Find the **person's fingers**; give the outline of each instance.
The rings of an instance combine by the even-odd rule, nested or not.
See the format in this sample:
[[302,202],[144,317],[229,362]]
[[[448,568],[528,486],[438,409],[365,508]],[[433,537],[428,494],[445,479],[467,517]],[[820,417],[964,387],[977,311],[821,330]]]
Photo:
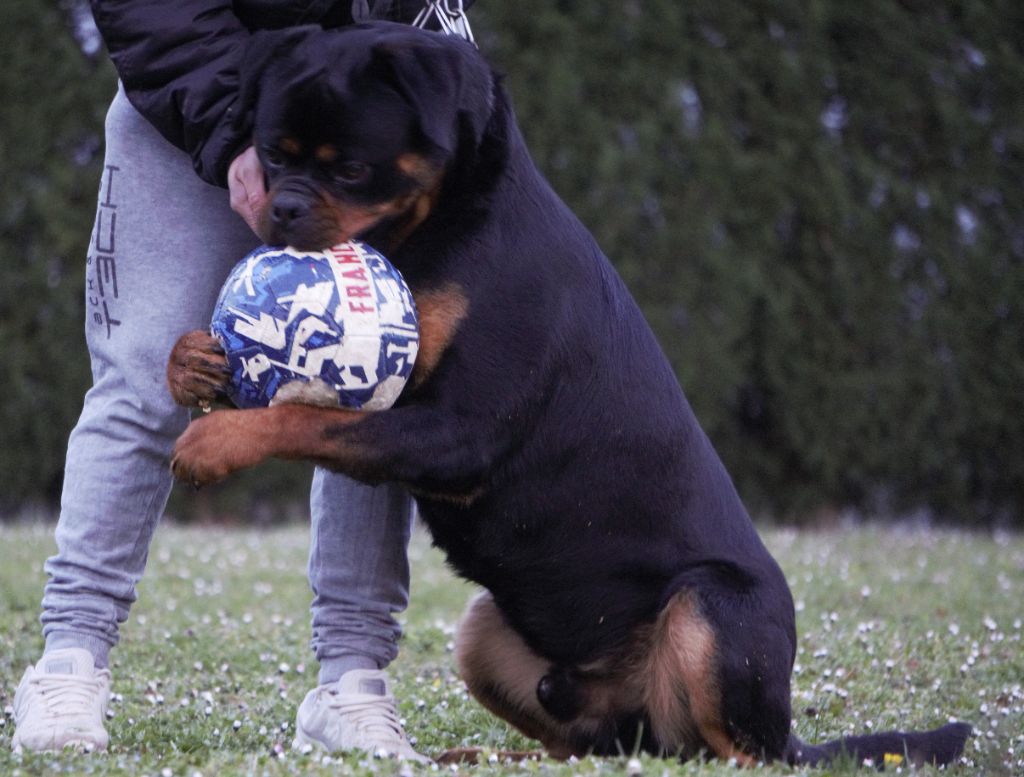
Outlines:
[[264,186],[264,177],[262,167],[254,147],[250,146],[235,158],[229,167],[228,176],[229,200],[232,209],[241,216],[248,226],[258,235],[262,237],[263,215],[266,207],[268,196]]

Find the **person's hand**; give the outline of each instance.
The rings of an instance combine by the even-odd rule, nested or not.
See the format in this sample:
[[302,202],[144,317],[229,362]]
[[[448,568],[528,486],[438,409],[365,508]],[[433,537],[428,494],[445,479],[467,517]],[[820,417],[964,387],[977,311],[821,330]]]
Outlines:
[[266,242],[268,238],[266,211],[268,203],[268,194],[264,186],[264,173],[255,148],[250,146],[232,161],[228,173],[228,184],[231,208],[242,217],[246,223],[260,239]]

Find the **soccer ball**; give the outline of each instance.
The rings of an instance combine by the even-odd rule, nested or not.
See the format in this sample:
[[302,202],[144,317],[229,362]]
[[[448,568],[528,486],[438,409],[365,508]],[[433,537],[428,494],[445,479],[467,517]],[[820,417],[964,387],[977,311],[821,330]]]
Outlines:
[[417,314],[411,292],[398,271],[377,251],[360,242],[348,242],[318,253],[286,248],[260,247],[249,254],[232,271],[222,289],[213,314],[211,332],[224,348],[232,375],[227,395],[240,408],[264,407],[276,402],[289,401],[366,410],[386,409],[396,401],[412,371],[419,343]]

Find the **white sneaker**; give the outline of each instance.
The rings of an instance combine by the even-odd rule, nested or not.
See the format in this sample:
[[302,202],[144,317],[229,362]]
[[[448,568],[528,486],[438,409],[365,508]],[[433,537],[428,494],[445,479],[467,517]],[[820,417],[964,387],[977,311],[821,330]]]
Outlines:
[[295,747],[300,748],[305,745],[315,746],[333,752],[356,750],[368,751],[378,757],[390,757],[423,763],[431,763],[429,759],[417,753],[409,742],[399,721],[387,674],[383,671],[358,669],[347,672],[336,682],[319,686],[308,693],[297,711]]
[[27,668],[16,691],[13,707],[16,729],[11,742],[14,751],[55,751],[70,746],[91,750],[106,750],[109,739],[103,723],[110,695],[111,675],[108,669],[95,670],[91,653],[81,648],[65,648],[46,653],[36,665]]

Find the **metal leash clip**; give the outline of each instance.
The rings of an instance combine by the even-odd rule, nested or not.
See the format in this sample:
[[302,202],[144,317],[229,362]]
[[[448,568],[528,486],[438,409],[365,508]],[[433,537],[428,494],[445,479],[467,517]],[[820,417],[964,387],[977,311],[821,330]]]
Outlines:
[[456,35],[475,45],[473,34],[465,12],[463,0],[427,0],[423,8],[411,24],[425,30],[432,19],[436,19],[441,32],[445,34]]

